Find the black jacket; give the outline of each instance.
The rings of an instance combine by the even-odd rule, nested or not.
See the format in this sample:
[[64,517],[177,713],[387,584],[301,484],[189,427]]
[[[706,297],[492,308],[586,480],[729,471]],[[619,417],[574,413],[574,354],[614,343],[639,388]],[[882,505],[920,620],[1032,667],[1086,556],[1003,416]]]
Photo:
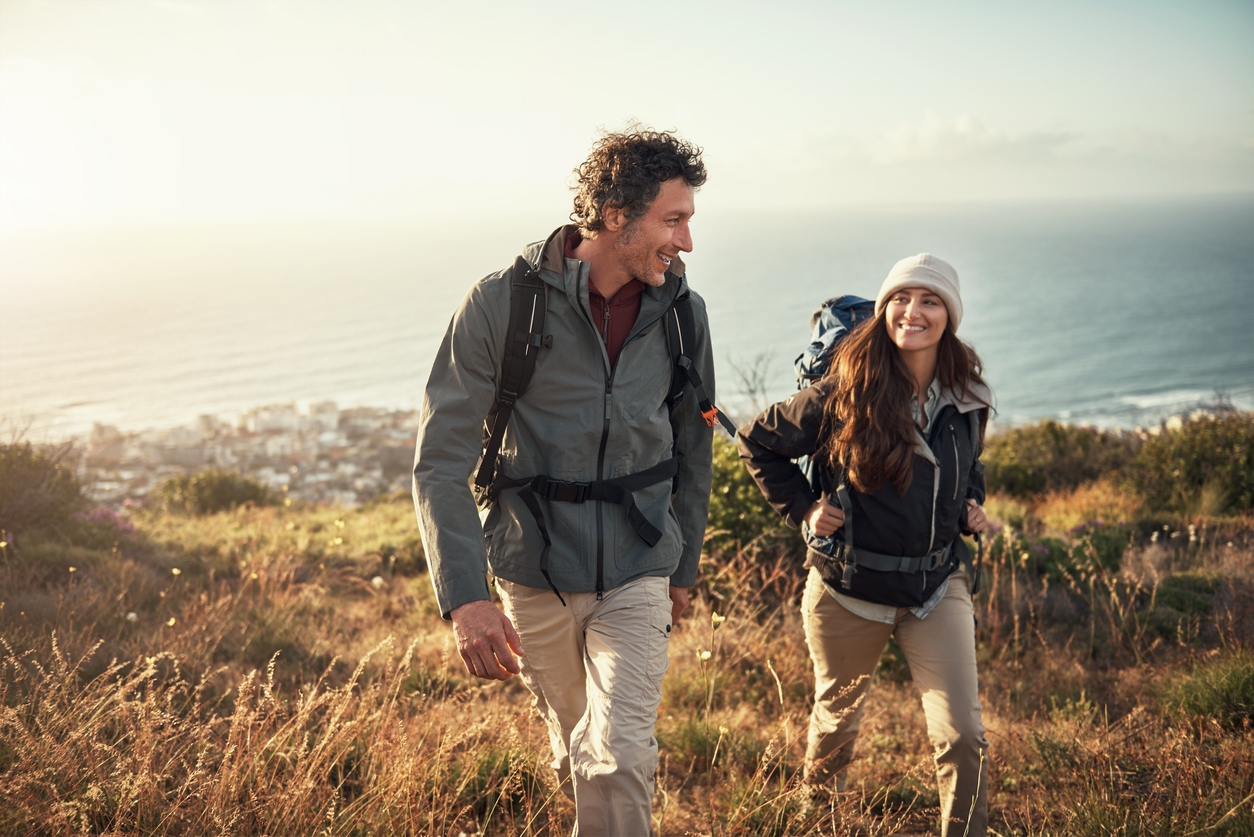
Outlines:
[[[985,408],[979,400],[969,399],[957,403],[944,398],[926,440],[917,433],[912,482],[902,497],[891,483],[868,495],[849,487],[855,548],[887,556],[922,557],[953,543],[953,551],[939,567],[915,573],[887,572],[857,566],[855,584],[842,586],[843,561],[839,559],[844,531],[831,538],[807,537],[807,566],[817,566],[827,582],[843,593],[869,601],[900,606],[920,606],[969,555],[959,536],[966,524],[966,499],[984,503],[983,467],[979,462],[978,411]],[[832,390],[830,382],[821,381],[770,407],[741,430],[738,437],[740,455],[770,505],[795,529],[819,496],[794,460],[814,453],[827,430],[823,407]],[[821,491],[833,495],[843,476],[816,463]]]

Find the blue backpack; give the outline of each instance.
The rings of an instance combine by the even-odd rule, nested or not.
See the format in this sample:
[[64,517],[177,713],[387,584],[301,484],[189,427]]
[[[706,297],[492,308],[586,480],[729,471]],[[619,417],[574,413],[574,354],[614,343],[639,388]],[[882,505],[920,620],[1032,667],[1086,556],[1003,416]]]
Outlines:
[[[844,295],[826,300],[811,315],[811,342],[796,359],[794,365],[798,379],[798,389],[804,388],[825,376],[829,370],[838,344],[858,325],[874,316],[874,301],[851,295]],[[822,494],[825,490],[820,484],[818,473],[808,457],[802,457],[798,463],[815,493]]]
[[850,294],[829,299],[821,304],[813,313],[811,319],[811,341],[805,350],[797,358],[794,364],[798,380],[798,389],[804,388],[825,375],[829,370],[836,347],[843,338],[859,324],[874,317],[875,302]]

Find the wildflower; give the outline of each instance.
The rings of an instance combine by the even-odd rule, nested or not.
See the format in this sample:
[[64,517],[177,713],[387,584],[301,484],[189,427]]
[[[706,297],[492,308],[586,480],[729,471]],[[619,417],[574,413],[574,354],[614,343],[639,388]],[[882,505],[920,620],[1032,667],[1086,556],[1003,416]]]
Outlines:
[[254,580],[258,579],[259,575],[255,572],[251,572],[253,573],[250,573],[250,579]]
[[1030,557],[1026,551],[1022,551],[1020,555],[1020,560],[1025,563]]
[[287,497],[284,501],[285,508],[286,507],[290,507],[292,503],[291,499]]
[[71,573],[77,572],[77,568],[73,566],[69,566],[71,567],[68,567],[68,571]]
[[727,726],[719,726],[719,732],[720,736],[724,736],[728,734],[729,730]]
[[171,626],[171,627],[175,625],[177,621],[175,617],[170,617],[166,622],[167,626]]
[[726,617],[720,615],[716,612],[712,612],[712,616],[711,618],[712,624],[715,628],[723,622],[726,621]]
[[334,539],[334,544],[336,545],[340,545],[343,543],[343,539],[340,537],[338,537]]
[[128,612],[125,616],[126,621],[133,623],[138,622],[138,617],[137,613],[133,612]]
[[344,528],[345,524],[344,520],[338,518],[335,522],[336,527],[341,529]]
[[377,590],[382,588],[385,584],[385,580],[380,576],[374,576],[371,581],[372,586]]
[[177,576],[181,574],[181,569],[175,567],[171,569],[171,571],[174,576]]
[[1151,543],[1157,543],[1159,536],[1158,531],[1154,531],[1151,535]]
[[712,656],[710,651],[706,650],[700,650],[696,653],[700,661],[708,661]]

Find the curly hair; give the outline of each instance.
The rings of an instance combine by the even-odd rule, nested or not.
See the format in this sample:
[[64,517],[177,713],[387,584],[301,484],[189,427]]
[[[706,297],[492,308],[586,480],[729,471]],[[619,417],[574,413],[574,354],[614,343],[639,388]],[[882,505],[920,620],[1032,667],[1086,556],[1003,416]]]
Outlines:
[[642,217],[656,198],[663,182],[680,176],[695,189],[703,185],[708,176],[701,158],[702,149],[678,137],[672,132],[659,132],[641,129],[606,134],[597,142],[587,160],[576,169],[574,208],[569,218],[577,224],[584,237],[593,239],[604,224],[603,208],[607,204],[623,209],[629,222]]

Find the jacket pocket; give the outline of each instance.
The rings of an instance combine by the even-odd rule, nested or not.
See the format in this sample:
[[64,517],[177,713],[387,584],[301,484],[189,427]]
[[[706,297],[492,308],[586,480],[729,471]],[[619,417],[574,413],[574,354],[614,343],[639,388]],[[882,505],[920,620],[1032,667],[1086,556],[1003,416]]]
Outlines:
[[[629,420],[633,420],[642,415],[650,414],[663,406],[672,380],[672,371],[669,366],[664,364],[651,375],[641,387],[631,386],[632,393],[629,398],[620,396],[622,413]],[[616,386],[616,393],[627,393],[623,388]]]

